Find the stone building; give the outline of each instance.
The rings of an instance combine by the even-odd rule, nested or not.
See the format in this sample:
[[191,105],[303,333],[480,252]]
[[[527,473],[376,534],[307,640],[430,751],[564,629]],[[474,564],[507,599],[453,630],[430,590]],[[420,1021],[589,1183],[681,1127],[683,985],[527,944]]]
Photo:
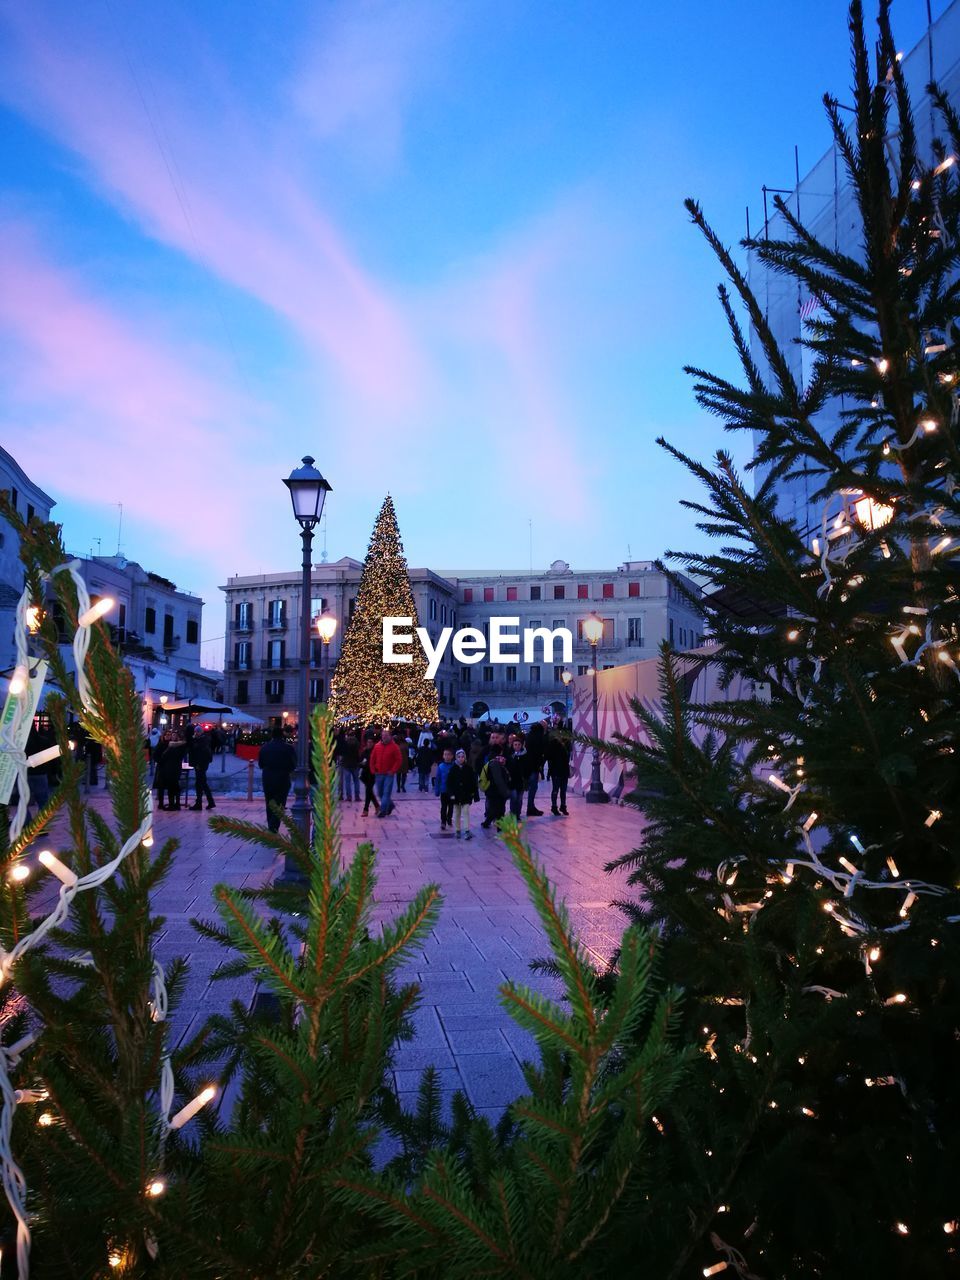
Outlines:
[[[14,630],[16,610],[24,585],[24,570],[19,558],[20,538],[9,522],[0,515],[0,670],[8,670],[14,662],[15,654]],[[35,517],[41,521],[48,521],[55,501],[30,479],[11,455],[0,446],[0,490],[6,491],[12,504],[25,520]]]
[[[582,622],[593,611],[604,620],[604,637],[597,654],[601,669],[655,655],[664,639],[681,648],[695,648],[702,638],[701,620],[682,595],[650,561],[629,561],[614,570],[577,571],[558,559],[546,571],[444,571],[411,567],[409,574],[421,626],[426,627],[434,644],[443,628],[475,627],[488,636],[490,616],[519,617],[521,626],[568,627],[574,639],[572,674],[583,674],[592,660],[590,645],[582,638]],[[296,722],[299,697],[301,592],[300,574],[286,573],[231,577],[225,586],[227,641],[223,701],[246,708],[250,713],[269,722]],[[471,714],[479,702],[492,711],[565,702],[562,661],[464,666],[452,659],[448,649],[435,676],[441,715]],[[345,628],[353,613],[362,567],[359,561],[346,557],[334,563],[313,567],[310,607],[311,628],[310,702],[324,701]],[[337,618],[337,631],[326,652],[312,625],[324,613]]]

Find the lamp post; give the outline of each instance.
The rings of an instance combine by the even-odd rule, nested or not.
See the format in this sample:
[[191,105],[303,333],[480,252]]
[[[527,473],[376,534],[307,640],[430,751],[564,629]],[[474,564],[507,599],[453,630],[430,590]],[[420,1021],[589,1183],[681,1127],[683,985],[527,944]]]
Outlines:
[[[593,736],[595,740],[599,737],[597,669],[597,655],[598,647],[603,635],[603,621],[594,613],[582,622],[582,633],[591,646],[593,652],[592,673],[592,692]],[[592,750],[592,765],[590,785],[585,796],[586,803],[608,803],[609,798],[602,785],[600,767],[600,751],[595,745]]]
[[[314,457],[304,456],[300,467],[295,469],[284,481],[290,492],[294,516],[301,528],[302,558],[300,662],[301,674],[298,721],[297,764],[294,774],[294,800],[290,814],[307,840],[310,833],[310,809],[308,791],[310,628],[310,611],[313,532],[322,515],[325,498],[331,487],[314,465]],[[288,865],[281,879],[287,879],[291,869]]]
[[564,669],[561,673],[561,679],[565,687],[565,719],[569,721],[570,715],[570,685],[573,678],[573,674],[569,669]]

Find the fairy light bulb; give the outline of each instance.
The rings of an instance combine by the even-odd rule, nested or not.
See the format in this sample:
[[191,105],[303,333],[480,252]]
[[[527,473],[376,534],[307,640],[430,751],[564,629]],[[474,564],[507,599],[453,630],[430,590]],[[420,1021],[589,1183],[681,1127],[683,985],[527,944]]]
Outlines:
[[703,1268],[702,1275],[705,1277],[711,1277],[727,1270],[729,1265],[727,1261],[721,1261],[710,1266]]
[[49,1127],[54,1124],[55,1117],[50,1111],[41,1113],[38,1117],[37,1123],[42,1127]]
[[112,1250],[108,1255],[108,1263],[113,1268],[118,1268],[123,1265],[123,1255],[117,1250]]
[[876,362],[876,367],[879,374],[885,375],[889,369],[889,360],[885,357],[880,357]]
[[894,1230],[900,1235],[905,1236],[909,1234],[909,1229],[908,1225],[901,1221],[899,1221],[894,1224]]
[[885,1001],[885,1006],[903,1005],[907,1002],[908,998],[906,994],[902,993],[896,993]]
[[82,614],[78,618],[78,627],[87,628],[110,612],[116,603],[112,597],[107,596],[100,599],[93,604]]
[[166,1190],[166,1182],[162,1179],[158,1178],[151,1181],[147,1186],[146,1191],[149,1196],[155,1198],[164,1194]]
[[173,1116],[169,1123],[171,1130],[179,1129],[191,1119],[209,1102],[217,1095],[217,1088],[211,1085],[203,1089],[196,1097]]
[[30,876],[30,868],[27,864],[20,862],[12,868],[9,874],[9,879],[14,882],[23,882]]
[[75,886],[79,877],[50,851],[45,850],[38,853],[38,861],[68,888]]
[[21,664],[16,666],[8,688],[12,697],[20,697],[26,690],[29,679],[29,674],[27,668]]
[[881,947],[875,946],[870,949],[868,954],[871,962],[876,963],[881,958]]
[[916,893],[909,891],[899,911],[900,918],[905,919],[917,897]]
[[144,837],[141,843],[144,848],[151,848],[154,844],[154,838],[151,829]]
[[943,1230],[945,1234],[953,1234],[957,1231],[958,1225],[957,1220],[951,1220],[943,1223]]

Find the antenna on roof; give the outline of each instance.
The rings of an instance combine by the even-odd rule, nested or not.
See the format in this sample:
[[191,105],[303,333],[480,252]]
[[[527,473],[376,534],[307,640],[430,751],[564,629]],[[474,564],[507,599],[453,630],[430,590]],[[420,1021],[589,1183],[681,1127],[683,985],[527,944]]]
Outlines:
[[529,554],[530,572],[533,573],[533,547],[532,524],[532,517],[528,521],[529,543]]
[[121,537],[122,529],[123,507],[122,502],[118,502],[117,505],[119,509],[118,536],[117,543],[117,556],[121,555]]
[[325,513],[322,518],[323,522],[323,544],[321,556],[321,563],[326,564],[328,556],[327,553],[327,517]]

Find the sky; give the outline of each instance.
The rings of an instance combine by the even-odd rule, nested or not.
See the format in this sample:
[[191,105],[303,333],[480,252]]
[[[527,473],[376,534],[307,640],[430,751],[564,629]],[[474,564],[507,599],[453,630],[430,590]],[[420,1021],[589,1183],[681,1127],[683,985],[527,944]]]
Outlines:
[[[749,445],[697,408],[684,364],[735,377],[734,356],[715,295],[721,272],[682,206],[693,195],[728,245],[762,221],[761,186],[792,187],[796,145],[802,175],[830,145],[821,94],[847,94],[849,51],[843,0],[689,0],[683,7],[630,0],[352,0],[135,4],[130,0],[0,0],[0,441],[51,497],[72,553],[122,553],[204,598],[205,661],[222,659],[223,605],[218,587],[232,575],[298,568],[299,537],[282,480],[309,453],[332,486],[317,555],[362,557],[384,493],[393,493],[409,563],[443,569],[542,568],[557,558],[594,569],[703,545],[683,500],[700,497],[694,480],[654,443],[659,435],[703,461],[724,446],[745,464]],[[926,0],[894,0],[897,43],[908,51],[925,31]]]

